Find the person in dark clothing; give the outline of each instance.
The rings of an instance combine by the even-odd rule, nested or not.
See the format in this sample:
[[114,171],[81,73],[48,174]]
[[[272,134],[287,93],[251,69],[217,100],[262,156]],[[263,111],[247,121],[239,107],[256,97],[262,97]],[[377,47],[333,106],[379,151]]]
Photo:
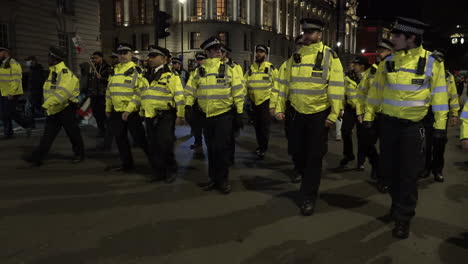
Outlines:
[[30,105],[31,109],[30,109],[32,117],[38,117],[43,115],[42,107],[43,97],[43,87],[45,80],[45,73],[42,65],[38,63],[36,58],[33,56],[29,56],[26,61],[26,65],[29,69],[29,72],[27,76],[27,86],[28,98]]
[[91,58],[92,63],[88,77],[88,84],[85,91],[87,95],[91,100],[91,106],[93,113],[95,119],[99,130],[98,137],[102,137],[105,135],[106,127],[105,102],[105,95],[109,77],[111,69],[109,65],[103,59],[103,54],[100,52],[94,52]]

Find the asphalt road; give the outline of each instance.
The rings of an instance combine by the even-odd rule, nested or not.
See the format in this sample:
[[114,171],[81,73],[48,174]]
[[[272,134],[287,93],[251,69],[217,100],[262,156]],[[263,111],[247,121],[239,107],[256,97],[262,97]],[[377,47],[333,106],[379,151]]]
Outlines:
[[[468,168],[462,163],[468,160],[468,153],[459,150],[456,129],[450,129],[446,156],[445,183],[435,183],[432,178],[421,181],[419,203],[409,239],[400,241],[391,236],[392,225],[378,219],[389,211],[389,195],[378,193],[369,177],[369,167],[363,173],[351,169],[339,174],[329,169],[337,165],[341,156],[341,143],[331,138],[329,152],[324,161],[324,174],[316,213],[310,217],[301,216],[296,204],[298,185],[289,182],[292,165],[287,155],[282,127],[276,123],[273,129],[270,149],[264,161],[256,161],[252,153],[256,146],[252,127],[248,125],[237,142],[236,164],[231,170],[233,193],[227,196],[214,192],[204,192],[196,185],[207,180],[207,165],[204,159],[191,151],[188,127],[177,127],[178,144],[176,153],[180,168],[176,182],[172,184],[159,183],[147,184],[143,176],[150,171],[140,149],[133,149],[138,168],[135,173],[128,174],[104,172],[105,165],[118,164],[118,157],[115,151],[111,153],[87,152],[88,158],[83,164],[70,164],[71,147],[64,133],[59,136],[44,166],[31,170],[19,157],[38,143],[40,131],[35,132],[32,138],[26,139],[22,134],[10,141],[0,141],[0,263],[154,263],[161,264],[210,263],[235,264],[370,263],[375,264],[426,263],[468,263]],[[83,127],[86,148],[94,148],[96,131],[91,127]]]

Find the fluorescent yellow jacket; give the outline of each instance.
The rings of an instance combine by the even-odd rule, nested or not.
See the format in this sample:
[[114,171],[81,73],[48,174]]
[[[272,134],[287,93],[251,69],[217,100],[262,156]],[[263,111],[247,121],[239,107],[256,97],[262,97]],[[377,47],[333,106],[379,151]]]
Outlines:
[[[369,122],[374,120],[376,111],[380,108],[383,114],[398,118],[416,122],[422,120],[428,112],[430,105],[435,116],[434,129],[446,130],[447,115],[449,110],[448,103],[448,95],[445,74],[444,64],[442,60],[434,56],[428,51],[421,46],[407,51],[399,51],[388,57],[379,65],[374,82],[369,90],[368,95],[364,120]],[[426,61],[422,74],[418,74],[417,69],[421,57]]]
[[366,101],[369,89],[374,80],[375,75],[378,67],[375,63],[370,68],[366,70],[364,74],[362,79],[357,88],[357,94],[358,98],[356,106],[356,114],[359,115],[363,115],[365,110]]
[[251,99],[255,105],[259,105],[271,98],[272,89],[274,89],[275,83],[278,76],[278,70],[273,67],[272,63],[264,61],[260,66],[256,63],[251,65],[248,71],[244,74],[244,79],[246,82],[246,86],[248,94]]
[[234,106],[239,114],[243,113],[244,95],[244,86],[242,83],[242,76],[239,75],[238,72],[228,65],[221,62],[219,58],[210,58],[212,59],[207,59],[205,64],[200,66],[190,78],[185,88],[186,92],[186,105],[192,106],[195,100],[198,100],[198,104],[201,110],[209,117],[220,115],[230,110],[231,110]]
[[141,91],[141,110],[143,116],[149,118],[155,117],[158,110],[162,111],[177,108],[177,117],[184,117],[184,108],[185,104],[184,99],[184,92],[180,78],[176,75],[166,66],[165,66],[156,73],[156,78],[149,83],[145,77],[143,80],[145,84]]
[[44,102],[42,106],[46,111],[48,115],[52,115],[60,112],[68,106],[70,101],[76,103],[80,92],[79,89],[79,80],[67,67],[63,61],[53,66],[49,67],[50,70],[48,78],[44,84],[43,89]]
[[8,58],[1,64],[0,69],[0,96],[6,96],[19,95],[23,94],[22,81],[22,70],[21,66],[17,61],[12,58]]
[[114,74],[110,77],[107,91],[106,92],[106,112],[112,112],[113,110],[117,112],[135,112],[139,109],[141,102],[140,94],[145,85],[143,78],[142,71],[134,62],[131,61],[124,64],[120,63],[114,66]]
[[355,110],[358,104],[358,100],[357,89],[358,83],[350,78],[351,77],[347,76],[345,78],[345,86],[346,90],[345,91],[345,95],[346,103],[350,105]]
[[451,116],[458,117],[460,109],[459,100],[459,95],[458,97],[457,89],[454,77],[450,72],[446,71],[446,76],[447,88],[449,99],[449,109]]
[[463,111],[462,112],[460,116],[461,122],[462,120],[461,126],[460,139],[468,139],[468,99],[467,99],[464,105]]
[[[343,107],[344,93],[344,75],[341,63],[335,52],[321,42],[303,47],[288,60],[284,71],[280,71],[279,84],[279,90],[276,108],[276,113],[284,113],[286,106],[286,101],[289,100],[296,111],[303,114],[311,114],[323,111],[331,107],[331,112],[327,118],[334,123]],[[319,52],[323,53],[323,58],[315,68]],[[299,63],[295,61],[295,57],[300,59]]]

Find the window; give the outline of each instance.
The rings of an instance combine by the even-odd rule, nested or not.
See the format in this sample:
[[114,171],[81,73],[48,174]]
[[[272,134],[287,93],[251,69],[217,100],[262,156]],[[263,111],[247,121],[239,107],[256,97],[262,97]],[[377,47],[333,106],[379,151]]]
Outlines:
[[198,18],[200,18],[204,15],[204,11],[205,1],[203,0],[193,0],[193,13],[192,15]]
[[229,46],[229,39],[228,35],[229,36],[228,32],[219,32],[217,36],[223,45],[224,44],[225,46]]
[[273,26],[273,16],[275,12],[274,13],[273,4],[273,0],[263,0],[263,29],[271,31]]
[[0,25],[0,46],[5,47],[9,47],[9,35],[8,24],[2,23]]
[[61,12],[65,14],[74,15],[74,5],[73,0],[57,0],[57,7],[59,10]]
[[145,33],[144,33],[142,34],[141,35],[141,50],[148,50],[149,46],[149,34]]
[[199,49],[201,44],[201,33],[199,32],[191,32],[190,35],[190,49]]
[[227,16],[227,7],[226,0],[216,0],[216,12],[217,18],[222,20],[226,18]]
[[247,23],[247,0],[239,0],[239,19],[241,23]]
[[122,4],[122,0],[115,0],[114,3],[114,21],[115,25],[122,25],[123,16],[122,15],[123,11]]

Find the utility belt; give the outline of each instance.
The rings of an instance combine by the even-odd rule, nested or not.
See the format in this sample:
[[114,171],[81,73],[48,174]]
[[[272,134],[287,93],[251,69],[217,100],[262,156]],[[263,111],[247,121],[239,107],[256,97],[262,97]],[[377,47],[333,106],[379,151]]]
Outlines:
[[385,121],[390,121],[399,123],[403,125],[415,125],[422,124],[422,121],[415,121],[399,118],[390,116],[382,113],[381,115],[380,113],[381,120]]

